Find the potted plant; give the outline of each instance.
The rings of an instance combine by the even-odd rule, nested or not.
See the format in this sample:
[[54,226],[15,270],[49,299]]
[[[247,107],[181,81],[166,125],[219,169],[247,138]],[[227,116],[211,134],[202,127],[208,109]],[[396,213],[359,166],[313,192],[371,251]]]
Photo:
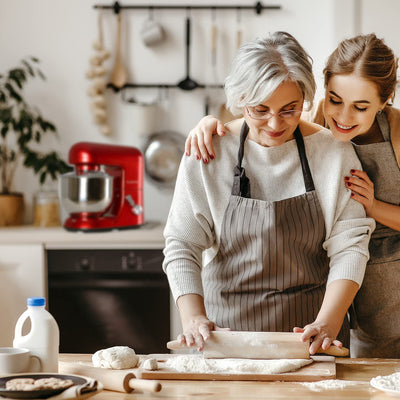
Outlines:
[[20,225],[23,219],[24,205],[23,194],[14,192],[13,183],[16,169],[21,163],[24,167],[33,169],[34,173],[38,175],[41,186],[49,176],[54,181],[58,175],[71,169],[62,158],[55,152],[44,153],[38,150],[45,134],[57,134],[54,124],[44,118],[39,110],[25,99],[23,90],[27,82],[33,78],[39,78],[45,81],[45,76],[38,67],[39,60],[33,56],[22,60],[20,64],[0,75],[0,226],[11,225]]

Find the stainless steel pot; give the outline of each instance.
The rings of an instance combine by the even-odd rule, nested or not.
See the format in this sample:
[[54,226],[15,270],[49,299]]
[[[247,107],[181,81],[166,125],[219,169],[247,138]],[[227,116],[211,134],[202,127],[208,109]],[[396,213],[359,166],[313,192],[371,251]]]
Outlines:
[[93,171],[78,175],[74,172],[67,173],[60,176],[59,185],[59,196],[62,207],[69,213],[75,213],[84,212],[95,213],[105,211],[111,203],[113,194],[113,177],[101,171]]
[[144,149],[145,165],[145,169],[146,175],[151,181],[159,186],[166,188],[173,188],[175,184],[176,178],[180,163],[184,150],[185,138],[179,133],[172,131],[157,132],[149,136]]

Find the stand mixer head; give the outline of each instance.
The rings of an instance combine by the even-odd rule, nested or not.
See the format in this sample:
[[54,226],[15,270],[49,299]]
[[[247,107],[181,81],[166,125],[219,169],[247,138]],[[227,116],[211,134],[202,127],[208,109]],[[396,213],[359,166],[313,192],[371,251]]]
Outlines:
[[116,229],[136,228],[144,223],[143,200],[143,187],[144,159],[142,153],[136,148],[132,147],[85,142],[79,142],[72,146],[69,153],[69,161],[74,167],[74,171],[60,176],[59,194],[61,206],[68,212],[69,216],[64,223],[64,229],[76,231],[100,231]]

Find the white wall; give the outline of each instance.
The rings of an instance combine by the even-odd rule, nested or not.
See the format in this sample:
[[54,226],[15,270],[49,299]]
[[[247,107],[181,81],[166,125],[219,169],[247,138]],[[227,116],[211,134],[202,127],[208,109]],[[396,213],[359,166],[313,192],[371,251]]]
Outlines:
[[[43,149],[56,148],[65,158],[71,145],[82,140],[131,145],[142,148],[145,139],[138,131],[138,125],[134,115],[134,106],[123,102],[120,96],[108,90],[107,95],[110,121],[113,131],[112,137],[104,137],[93,122],[86,92],[90,82],[84,77],[89,65],[89,57],[93,54],[92,43],[97,37],[97,23],[98,11],[93,8],[93,4],[114,4],[102,2],[75,0],[1,0],[0,5],[0,46],[2,50],[0,60],[0,72],[13,66],[26,55],[33,55],[41,59],[41,67],[47,77],[46,83],[34,82],[28,86],[30,99],[37,104],[44,116],[56,123],[60,139],[43,142]],[[274,30],[285,30],[293,34],[311,54],[314,60],[316,78],[319,85],[318,96],[322,93],[322,70],[324,62],[339,40],[354,34],[359,22],[358,9],[360,0],[272,0],[262,4],[280,4],[283,9],[276,11],[264,11],[258,16],[252,11],[241,11],[241,27],[245,41]],[[176,83],[185,77],[184,47],[185,11],[154,10],[154,18],[163,24],[167,35],[165,42],[156,47],[146,48],[141,42],[139,33],[141,25],[148,17],[148,11],[123,11],[123,50],[124,62],[129,72],[129,80],[136,83]],[[174,130],[186,135],[192,126],[203,116],[205,91],[199,89],[190,93],[171,88],[165,101],[159,106],[153,121],[155,130]],[[200,82],[210,81],[212,77],[210,62],[210,30],[212,19],[211,11],[191,11],[192,28],[191,77]],[[216,20],[219,32],[218,47],[218,76],[221,81],[226,73],[235,48],[235,33],[238,28],[236,11],[216,11]],[[146,180],[145,185],[145,212],[148,219],[165,220],[173,192],[158,188]],[[362,11],[362,20],[366,19],[369,7],[375,15],[361,29],[374,29],[375,16],[384,11],[394,19],[400,7],[396,0],[381,0],[378,5],[372,0],[364,1]],[[27,170],[19,169],[15,189],[25,192],[28,209],[26,223],[32,220],[31,210],[32,195],[39,187],[37,178]],[[116,18],[112,11],[103,11],[103,24],[106,48],[113,54],[107,65],[111,70],[115,54]],[[182,0],[157,0],[153,4],[230,4],[253,5],[254,0],[224,0],[191,2]],[[147,101],[158,96],[157,90],[137,90],[128,93],[139,100]],[[389,38],[396,21],[386,24],[384,18],[379,18],[381,32]],[[216,104],[210,111],[216,114],[223,99],[223,93],[210,93],[217,99]],[[381,3],[396,4],[397,12],[390,13]],[[152,4],[151,1],[133,1],[120,4]]]

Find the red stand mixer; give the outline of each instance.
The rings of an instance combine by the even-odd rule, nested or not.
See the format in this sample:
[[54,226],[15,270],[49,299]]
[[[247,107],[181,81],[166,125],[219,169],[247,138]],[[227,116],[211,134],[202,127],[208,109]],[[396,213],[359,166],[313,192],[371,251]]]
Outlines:
[[69,152],[69,163],[74,166],[74,171],[60,176],[59,195],[62,207],[70,214],[64,223],[64,228],[73,231],[101,231],[115,229],[125,229],[138,227],[144,223],[143,183],[144,165],[144,159],[142,154],[137,148],[124,146],[85,142],[79,142],[72,146]]

